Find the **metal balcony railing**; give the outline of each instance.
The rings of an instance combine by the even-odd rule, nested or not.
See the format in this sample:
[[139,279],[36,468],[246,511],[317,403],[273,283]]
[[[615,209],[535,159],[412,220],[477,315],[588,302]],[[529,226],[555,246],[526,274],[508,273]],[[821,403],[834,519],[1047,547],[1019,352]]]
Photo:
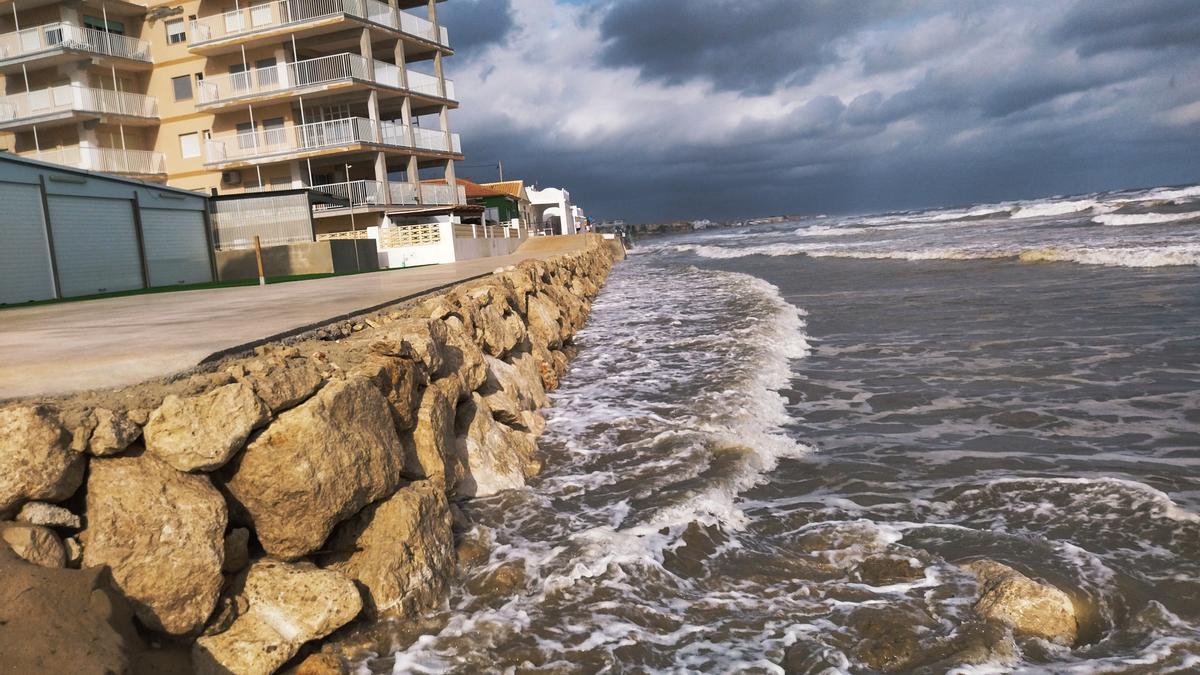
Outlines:
[[54,23],[24,29],[11,33],[0,35],[0,60],[8,59],[61,49],[79,51],[130,59],[148,63],[152,61],[149,41],[63,23]]
[[[311,190],[321,192],[348,201],[351,207],[365,207],[385,205],[385,195],[390,195],[390,204],[394,206],[411,205],[418,204],[413,186],[405,182],[385,182],[362,180],[311,186]],[[458,201],[453,199],[453,193],[447,184],[421,184],[422,203],[434,205],[457,205],[466,203],[465,190],[464,186],[457,186]],[[325,211],[337,210],[347,207],[336,205],[320,205],[316,208]]]
[[0,122],[10,122],[36,118],[48,114],[71,111],[145,118],[155,118],[159,115],[156,98],[137,94],[86,87],[79,85],[61,85],[52,87],[0,97]]
[[[409,143],[409,128],[401,123],[390,121],[381,121],[377,132],[375,121],[366,118],[354,117],[299,125],[266,129],[213,137],[206,144],[208,164],[245,160],[251,160],[279,155],[357,144],[368,144],[407,148],[415,147]],[[448,153],[444,132],[440,132],[441,144],[434,144],[431,137],[425,146],[417,144],[416,148]],[[454,134],[450,147],[459,147],[458,136]]]
[[[222,103],[242,98],[351,81],[373,82],[380,85],[400,89],[403,84],[400,67],[378,60],[369,60],[357,54],[341,53],[237,73],[208,77],[198,85],[198,101],[202,104]],[[415,81],[421,85],[421,94],[431,89],[430,95],[438,96],[437,80],[431,76],[409,71],[409,85],[412,89]],[[447,81],[447,91],[453,92],[453,84]],[[432,89],[423,77],[433,80]]]
[[66,165],[98,172],[122,174],[153,175],[166,174],[164,153],[140,150],[124,150],[116,148],[101,148],[73,146],[40,151],[33,158],[43,161]]
[[199,18],[192,23],[192,46],[199,46],[209,42],[250,35],[257,32],[345,15],[379,24],[418,38],[445,46],[449,44],[447,31],[422,18],[399,10],[377,0],[275,0],[213,16]]

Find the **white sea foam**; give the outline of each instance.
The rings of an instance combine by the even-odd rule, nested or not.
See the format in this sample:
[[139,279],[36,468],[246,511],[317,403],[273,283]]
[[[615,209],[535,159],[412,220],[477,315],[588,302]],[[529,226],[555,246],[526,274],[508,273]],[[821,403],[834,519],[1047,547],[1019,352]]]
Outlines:
[[1073,248],[1050,247],[1023,251],[1018,254],[1021,260],[1027,262],[1071,262],[1079,264],[1136,268],[1147,268],[1200,265],[1200,244],[1184,244],[1152,247],[1137,247],[1119,248],[1115,247]]
[[1041,218],[1080,213],[1102,207],[1102,203],[1093,199],[1084,199],[1081,200],[1037,202],[1029,203],[1016,209],[1011,216],[1014,219]]
[[1200,220],[1200,212],[1186,212],[1184,213],[1155,213],[1133,214],[1105,214],[1094,217],[1093,222],[1104,225],[1116,226],[1150,224],[1154,224],[1194,220]]

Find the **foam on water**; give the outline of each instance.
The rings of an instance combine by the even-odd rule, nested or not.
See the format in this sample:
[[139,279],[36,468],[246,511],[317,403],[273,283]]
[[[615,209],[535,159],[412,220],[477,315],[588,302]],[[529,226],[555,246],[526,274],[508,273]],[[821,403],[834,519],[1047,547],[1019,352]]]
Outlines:
[[1185,212],[1183,213],[1154,213],[1132,214],[1107,214],[1096,216],[1092,220],[1098,224],[1115,226],[1157,224],[1183,221],[1200,220],[1200,212]]
[[1088,212],[1106,208],[1103,203],[1095,199],[1084,199],[1080,200],[1034,202],[1017,208],[1012,214],[1012,219],[1043,218]]

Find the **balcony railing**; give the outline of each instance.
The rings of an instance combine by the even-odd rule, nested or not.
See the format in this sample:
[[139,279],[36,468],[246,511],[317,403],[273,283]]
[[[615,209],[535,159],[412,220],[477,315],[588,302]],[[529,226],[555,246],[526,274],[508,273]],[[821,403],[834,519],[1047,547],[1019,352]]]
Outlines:
[[144,95],[85,87],[78,85],[62,85],[0,97],[0,123],[34,118],[48,114],[72,111],[146,118],[154,118],[158,116],[157,100]]
[[[395,65],[377,60],[372,61],[356,54],[342,53],[237,73],[206,78],[199,84],[198,99],[201,104],[217,103],[278,92],[359,80],[399,89],[402,85],[401,70]],[[434,80],[432,95],[437,95],[436,78],[409,71],[410,89],[414,82],[419,82],[423,92],[429,84],[421,78],[428,77]],[[447,92],[453,92],[452,83],[447,82]]]
[[[406,182],[386,182],[361,180],[356,181],[326,184],[313,186],[309,189],[330,195],[349,202],[352,207],[368,207],[385,205],[385,195],[390,195],[390,204],[394,206],[417,205],[416,193],[412,185]],[[421,184],[422,204],[433,205],[451,205],[466,204],[465,190],[464,186],[458,186],[458,201],[452,198],[453,193],[446,184]],[[319,205],[315,208],[324,211],[331,211],[347,208],[339,205]]]
[[437,184],[423,183],[421,186],[422,200],[422,204],[448,205],[465,204],[466,202],[464,186],[458,186],[457,191],[451,189],[448,184]]
[[33,155],[35,159],[99,172],[123,174],[153,175],[166,174],[165,159],[163,153],[141,150],[125,150],[114,148],[98,148],[73,146],[42,151]]
[[145,62],[152,62],[150,44],[143,40],[68,24],[57,23],[33,27],[0,36],[0,59],[7,59],[62,49],[79,51],[130,59]]
[[[409,128],[401,123],[390,121],[381,121],[377,132],[375,121],[365,118],[355,117],[286,127],[272,128],[214,137],[207,142],[207,160],[209,164],[263,158],[278,155],[310,151],[355,144],[368,144],[407,148],[413,147],[409,141]],[[443,132],[438,132],[442,138],[441,144],[429,147],[418,145],[416,148],[449,153]],[[456,149],[460,144],[456,133],[449,145]]]
[[212,16],[200,18],[192,23],[193,47],[209,42],[249,35],[258,32],[345,15],[379,24],[421,39],[448,47],[448,33],[427,20],[399,10],[377,0],[277,0]]

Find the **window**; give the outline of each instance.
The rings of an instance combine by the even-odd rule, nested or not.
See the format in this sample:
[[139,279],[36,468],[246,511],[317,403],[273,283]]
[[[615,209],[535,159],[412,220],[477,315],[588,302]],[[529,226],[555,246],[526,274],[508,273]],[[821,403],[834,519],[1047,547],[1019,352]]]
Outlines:
[[198,131],[190,133],[179,135],[181,154],[183,158],[195,158],[201,155],[199,135]]
[[284,119],[281,117],[263,120],[262,125],[264,135],[265,143],[270,146],[281,145],[286,142],[285,124]]
[[182,101],[191,100],[193,96],[191,78],[190,74],[171,78],[175,101]]
[[167,40],[168,44],[178,44],[186,41],[186,36],[185,25],[183,19],[173,19],[165,22]]
[[84,24],[85,28],[118,35],[125,35],[125,27],[122,22],[114,21],[106,21],[101,17],[84,15]]

